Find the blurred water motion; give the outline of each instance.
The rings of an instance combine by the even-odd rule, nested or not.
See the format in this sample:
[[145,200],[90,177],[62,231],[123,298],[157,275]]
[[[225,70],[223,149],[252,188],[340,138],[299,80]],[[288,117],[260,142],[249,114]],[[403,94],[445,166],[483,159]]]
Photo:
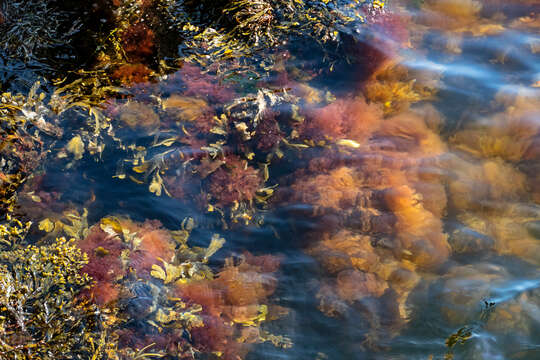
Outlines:
[[[145,345],[168,358],[187,358],[187,350],[205,353],[192,358],[257,359],[534,359],[540,356],[540,77],[540,7],[537,1],[397,0],[383,6],[375,4],[364,16],[373,27],[344,31],[343,57],[352,58],[329,71],[328,55],[291,40],[291,46],[268,54],[268,70],[262,78],[249,77],[247,72],[220,74],[218,66],[185,62],[178,70],[148,82],[151,72],[147,66],[159,39],[142,22],[127,31],[128,52],[133,64],[119,66],[115,73],[125,92],[99,103],[107,123],[91,132],[78,125],[82,111],[65,112],[56,123],[69,134],[50,144],[51,159],[27,181],[17,197],[18,212],[35,223],[28,234],[44,243],[62,234],[76,237],[78,246],[89,255],[89,263],[81,268],[99,284],[86,294],[98,305],[112,310],[123,321],[112,326],[122,348],[145,349]],[[0,82],[11,82],[1,58]],[[12,68],[22,83],[26,75],[16,66]],[[344,2],[344,14],[355,8]]]

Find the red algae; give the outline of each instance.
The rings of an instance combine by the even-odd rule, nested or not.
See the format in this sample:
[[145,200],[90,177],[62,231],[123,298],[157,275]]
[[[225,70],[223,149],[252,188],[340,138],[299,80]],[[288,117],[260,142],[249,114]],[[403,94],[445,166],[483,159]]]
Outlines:
[[[88,256],[88,264],[81,270],[94,278],[95,284],[84,296],[88,296],[97,304],[106,308],[110,331],[118,340],[119,351],[129,351],[146,347],[151,344],[156,353],[176,354],[180,359],[194,352],[219,354],[222,359],[235,360],[244,358],[252,344],[271,340],[277,346],[289,347],[287,338],[276,337],[259,328],[262,323],[277,319],[286,313],[286,309],[271,305],[269,301],[277,286],[276,272],[280,265],[280,258],[269,255],[256,256],[247,252],[236,260],[232,258],[227,259],[224,266],[214,274],[206,264],[208,258],[221,246],[223,239],[212,238],[209,248],[191,248],[186,244],[190,230],[185,229],[175,232],[166,231],[158,220],[149,220],[139,223],[126,218],[106,217],[88,230],[88,235],[77,243]],[[142,327],[125,327],[121,325],[125,322],[137,321]],[[174,250],[179,243],[180,250]]]
[[148,220],[141,224],[134,223],[128,220],[122,220],[120,224],[131,232],[136,234],[140,241],[137,247],[131,252],[128,264],[134,270],[139,277],[148,278],[153,264],[159,264],[162,260],[166,262],[171,262],[174,256],[174,242],[168,231],[162,228],[162,224],[156,220]]
[[89,233],[83,240],[79,241],[78,245],[88,256],[88,264],[82,268],[82,272],[86,273],[94,279],[95,285],[90,289],[90,293],[98,304],[103,305],[118,299],[119,291],[115,284],[116,279],[122,278],[126,273],[121,260],[120,256],[125,247],[120,238],[114,235],[110,235],[102,230],[98,224],[91,228]]
[[255,139],[257,149],[268,152],[275,148],[279,144],[283,138],[285,134],[280,130],[278,122],[276,118],[279,114],[278,112],[270,109],[266,109],[261,117],[261,118],[257,127]]
[[248,165],[246,160],[243,160],[235,156],[229,156],[224,159],[226,163],[209,176],[208,190],[219,206],[226,206],[231,205],[236,202],[241,202],[245,201],[250,202],[255,198],[256,191],[263,186],[264,181],[259,171]]
[[275,290],[277,280],[274,273],[279,266],[279,260],[269,255],[263,256],[255,256],[246,252],[240,262],[235,264],[233,259],[228,259],[226,264],[214,280],[204,280],[182,284],[178,284],[178,295],[189,301],[202,305],[205,327],[193,329],[192,334],[194,341],[200,344],[208,351],[218,352],[222,353],[223,358],[233,360],[241,358],[247,353],[250,343],[261,342],[259,329],[253,326],[265,316],[267,307],[264,305],[268,298]]
[[235,97],[235,93],[233,89],[225,85],[221,85],[218,79],[210,74],[203,73],[199,67],[188,63],[184,63],[181,69],[171,77],[173,82],[177,79],[181,80],[185,89],[182,93],[184,96],[193,97],[201,97],[213,103],[226,103],[230,101]]
[[350,139],[358,142],[362,142],[369,138],[374,131],[378,128],[382,118],[382,112],[377,105],[368,105],[363,98],[359,97],[340,99],[322,108],[315,108],[310,110],[304,123],[299,132],[305,138],[316,141],[325,140],[329,140]]
[[130,25],[122,35],[122,43],[124,52],[125,52],[130,60],[135,62],[145,60],[153,54],[155,49],[155,37],[154,32],[141,22]]

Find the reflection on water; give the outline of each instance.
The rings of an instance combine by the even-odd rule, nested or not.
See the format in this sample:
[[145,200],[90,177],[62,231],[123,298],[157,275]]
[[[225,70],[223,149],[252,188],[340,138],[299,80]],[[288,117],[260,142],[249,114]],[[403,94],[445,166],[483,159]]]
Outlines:
[[[534,359],[539,357],[540,303],[540,57],[540,8],[536,1],[427,0],[423,1],[393,1],[382,10],[376,4],[363,16],[372,21],[371,35],[362,29],[360,40],[342,48],[355,60],[327,72],[327,59],[306,56],[305,49],[282,48],[269,54],[269,70],[262,78],[224,78],[217,66],[188,63],[156,81],[145,81],[151,72],[145,65],[124,65],[114,73],[126,87],[102,103],[100,113],[89,113],[96,127],[90,131],[80,124],[88,115],[79,109],[68,110],[49,127],[38,124],[45,107],[61,107],[62,96],[49,100],[36,94],[30,109],[39,130],[56,134],[45,168],[35,172],[18,192],[18,213],[34,223],[28,235],[46,245],[59,236],[73,237],[89,259],[79,270],[91,276],[96,285],[81,292],[102,310],[108,334],[115,342],[106,356],[117,350],[127,359],[154,352],[174,358],[270,359]],[[127,41],[134,64],[153,54],[154,33],[141,23],[129,29],[142,45]],[[22,149],[36,139],[26,133],[12,143]],[[15,348],[4,347],[5,359],[13,359],[22,341],[14,339]],[[12,341],[8,333],[17,326],[0,322],[0,336]]]

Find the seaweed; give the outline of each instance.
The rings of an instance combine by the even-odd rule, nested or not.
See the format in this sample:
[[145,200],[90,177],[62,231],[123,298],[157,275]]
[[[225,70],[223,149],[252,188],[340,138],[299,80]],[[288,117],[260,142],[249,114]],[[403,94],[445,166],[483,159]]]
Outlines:
[[[69,245],[81,258],[73,274],[66,272],[69,276],[84,279],[84,284],[73,293],[75,299],[91,307],[102,316],[101,328],[111,340],[107,345],[107,354],[113,358],[129,358],[139,354],[148,358],[168,356],[180,359],[193,358],[195,353],[212,354],[228,359],[242,358],[249,352],[250,344],[268,341],[280,347],[291,347],[290,339],[265,332],[261,325],[286,313],[283,308],[272,304],[270,298],[275,289],[277,280],[273,274],[279,269],[279,259],[272,256],[255,256],[246,253],[239,261],[229,258],[223,268],[215,270],[208,266],[208,261],[223,245],[225,240],[215,234],[205,248],[188,246],[188,239],[195,225],[193,219],[188,218],[183,221],[181,229],[174,231],[165,230],[159,221],[148,220],[143,223],[138,223],[124,217],[108,216],[88,229],[83,212],[83,216],[75,219],[72,228],[64,224],[60,232],[71,233],[75,230],[83,235],[69,241]],[[81,322],[80,330],[88,333],[91,329]],[[44,252],[42,247],[35,251]]]
[[[31,58],[41,58],[48,52],[55,47],[59,45],[68,45],[74,34],[80,30],[82,24],[80,20],[74,21],[70,18],[74,15],[64,11],[60,11],[54,5],[52,1],[32,1],[3,1],[1,10],[3,21],[0,22],[0,31],[5,35],[2,39],[0,46],[10,54],[27,60]],[[66,28],[67,23],[71,21],[71,28]]]
[[0,352],[9,359],[74,359],[105,358],[104,353],[97,346],[102,340],[102,319],[99,309],[80,296],[81,290],[90,285],[90,278],[84,274],[80,274],[80,270],[87,262],[87,256],[77,248],[74,240],[59,238],[52,244],[40,247],[28,246],[1,252],[0,279]]
[[20,94],[3,93],[0,98],[0,209],[12,213],[15,200],[16,192],[31,173],[37,169],[46,154],[46,146],[52,143],[63,135],[63,130],[59,127],[59,123],[54,114],[44,101],[46,92],[39,92],[40,82],[35,82],[26,97]]

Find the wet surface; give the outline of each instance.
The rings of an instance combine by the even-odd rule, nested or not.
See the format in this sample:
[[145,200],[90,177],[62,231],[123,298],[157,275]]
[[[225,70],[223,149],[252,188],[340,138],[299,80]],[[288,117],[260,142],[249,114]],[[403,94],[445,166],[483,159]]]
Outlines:
[[[426,0],[419,2],[394,1],[363,14],[372,28],[351,27],[340,36],[355,39],[336,53],[355,60],[348,63],[336,61],[332,72],[325,56],[293,41],[266,53],[270,69],[259,78],[224,76],[216,67],[186,62],[151,82],[144,68],[138,76],[126,68],[115,75],[123,83],[121,91],[100,102],[100,118],[83,107],[62,112],[55,120],[64,135],[47,141],[47,158],[18,190],[17,213],[34,223],[27,237],[39,245],[67,232],[68,219],[85,219],[76,242],[89,256],[89,264],[82,268],[99,283],[86,294],[103,309],[108,308],[124,320],[114,326],[121,348],[141,349],[152,343],[152,350],[173,358],[182,358],[172,341],[201,350],[194,358],[260,359],[535,359],[540,356],[540,179],[538,172],[540,165],[540,7],[533,1]],[[169,329],[157,331],[157,313],[170,311],[172,296],[202,307],[202,321],[211,329],[183,322],[184,333]],[[23,64],[0,53],[0,80],[3,90],[22,93],[31,86],[34,72],[47,72],[46,65]],[[185,257],[175,235],[164,235],[170,230],[185,230],[186,219],[192,219],[188,246],[207,248],[214,233],[227,240],[211,258],[198,250]],[[148,64],[157,51],[145,42],[160,41],[140,26],[130,45],[132,63]],[[192,259],[200,268],[185,282],[158,274],[153,266],[179,265],[181,259]],[[142,241],[128,240],[128,233],[140,234]],[[53,83],[41,87],[49,99]],[[211,271],[217,275],[213,280],[202,280]],[[288,340],[271,338],[268,334],[281,335]],[[106,125],[93,129],[94,120]],[[113,215],[120,220],[103,220]]]

